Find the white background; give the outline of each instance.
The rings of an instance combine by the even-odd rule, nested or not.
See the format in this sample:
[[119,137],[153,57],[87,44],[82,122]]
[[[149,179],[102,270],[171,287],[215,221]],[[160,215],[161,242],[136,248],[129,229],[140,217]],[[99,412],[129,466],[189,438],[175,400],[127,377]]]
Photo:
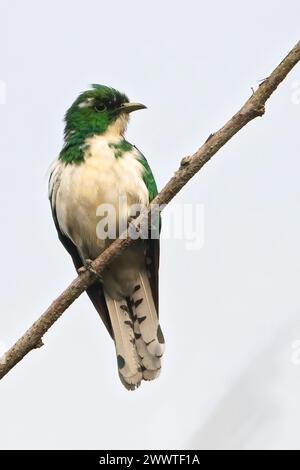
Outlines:
[[[268,102],[265,116],[255,120],[230,141],[175,199],[176,203],[204,204],[205,213],[205,241],[202,250],[188,251],[184,240],[164,240],[161,249],[161,320],[167,341],[167,349],[160,379],[143,385],[137,392],[129,393],[119,383],[113,344],[85,295],[75,302],[44,338],[45,346],[29,355],[0,382],[0,448],[83,448],[153,448],[299,448],[300,393],[300,363],[299,278],[300,272],[299,159],[300,69],[298,65]],[[299,39],[300,4],[297,0],[240,2],[160,1],[69,1],[0,0],[0,87],[7,95],[0,99],[1,214],[0,341],[2,349],[12,344],[75,276],[70,258],[58,242],[47,199],[47,169],[62,147],[63,115],[76,96],[91,83],[107,84],[126,92],[132,100],[144,102],[150,109],[134,114],[128,133],[128,140],[136,144],[149,159],[160,189],[177,168],[181,158],[195,151],[206,138],[229,118]],[[170,213],[167,207],[163,217],[167,221]]]

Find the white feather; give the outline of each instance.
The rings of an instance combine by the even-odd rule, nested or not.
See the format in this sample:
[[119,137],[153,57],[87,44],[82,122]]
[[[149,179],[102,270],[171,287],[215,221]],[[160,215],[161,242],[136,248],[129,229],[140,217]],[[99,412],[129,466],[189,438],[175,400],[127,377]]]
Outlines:
[[157,357],[161,357],[164,352],[164,343],[160,343],[158,336],[159,324],[158,317],[154,303],[151,289],[148,277],[146,271],[140,271],[137,283],[141,287],[132,294],[134,312],[137,316],[139,324],[140,332],[150,354]]
[[143,378],[135,345],[134,334],[130,317],[127,310],[121,307],[125,307],[127,302],[114,300],[104,291],[106,302],[108,308],[113,330],[116,352],[118,360],[119,373],[123,383],[128,389],[134,389],[139,386],[142,379]]
[[[139,160],[140,156],[137,150],[133,149],[123,154],[122,158],[116,158],[114,150],[109,144],[117,144],[122,139],[116,135],[114,127],[106,134],[89,138],[86,142],[88,147],[85,156],[85,162],[81,164],[71,164],[65,165],[62,161],[57,161],[52,170],[49,186],[52,197],[52,205],[55,205],[58,222],[62,232],[69,237],[78,248],[82,256],[86,257],[83,246],[88,243],[90,252],[89,257],[96,258],[106,246],[105,242],[97,237],[96,229],[99,218],[97,214],[97,208],[102,204],[111,204],[116,210],[117,220],[123,217],[127,221],[131,204],[140,204],[147,205],[149,201],[149,196],[147,188],[143,180],[144,167]],[[123,213],[119,213],[120,209]]]

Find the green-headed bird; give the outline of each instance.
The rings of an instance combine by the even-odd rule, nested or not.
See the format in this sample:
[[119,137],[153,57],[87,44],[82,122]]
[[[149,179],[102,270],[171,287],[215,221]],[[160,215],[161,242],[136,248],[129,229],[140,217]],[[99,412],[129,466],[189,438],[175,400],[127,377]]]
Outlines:
[[[124,136],[131,112],[146,107],[142,104],[130,102],[126,95],[112,88],[101,85],[93,85],[90,89],[79,95],[65,115],[64,145],[58,159],[52,167],[49,182],[49,195],[53,217],[60,240],[71,256],[77,270],[89,269],[90,261],[99,256],[120,232],[125,221],[125,229],[132,218],[132,206],[147,206],[157,194],[157,187],[152,173],[147,161],[137,148],[125,140]],[[126,389],[133,390],[139,386],[142,380],[153,380],[159,375],[161,366],[161,357],[164,351],[164,340],[158,320],[158,286],[159,238],[139,239],[107,267],[100,278],[87,290],[89,296],[115,343],[119,376]],[[100,220],[117,231],[107,229],[104,236]]]

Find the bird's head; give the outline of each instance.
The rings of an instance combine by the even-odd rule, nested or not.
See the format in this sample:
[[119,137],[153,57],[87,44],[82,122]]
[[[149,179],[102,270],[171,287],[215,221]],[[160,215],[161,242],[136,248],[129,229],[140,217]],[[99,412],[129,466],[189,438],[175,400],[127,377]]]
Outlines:
[[129,113],[136,110],[145,108],[147,107],[139,103],[130,102],[126,95],[112,88],[103,85],[93,84],[90,89],[80,94],[67,112],[65,118],[66,123],[65,130],[65,138],[67,139],[76,133],[86,136],[90,136],[96,134],[103,134],[109,130],[113,133],[123,135],[126,129],[129,117]]

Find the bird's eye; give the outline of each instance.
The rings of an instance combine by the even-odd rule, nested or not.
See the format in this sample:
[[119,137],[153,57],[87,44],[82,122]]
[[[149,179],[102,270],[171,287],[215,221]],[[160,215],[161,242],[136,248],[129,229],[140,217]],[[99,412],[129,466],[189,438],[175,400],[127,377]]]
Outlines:
[[100,103],[96,103],[94,107],[94,109],[98,112],[102,112],[106,110],[107,109],[105,105],[106,104]]

